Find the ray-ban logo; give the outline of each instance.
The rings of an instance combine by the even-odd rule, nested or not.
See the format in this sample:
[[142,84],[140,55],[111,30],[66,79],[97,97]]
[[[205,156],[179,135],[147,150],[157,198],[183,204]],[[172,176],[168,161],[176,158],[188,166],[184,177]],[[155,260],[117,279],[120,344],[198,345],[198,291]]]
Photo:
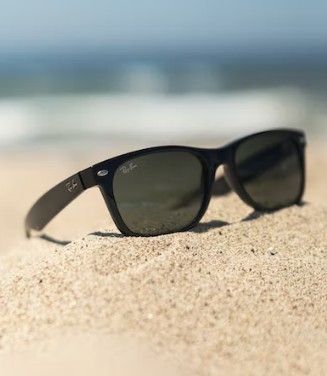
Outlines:
[[78,185],[75,181],[75,179],[72,179],[71,181],[66,184],[66,186],[68,190],[68,191],[72,193]]
[[125,174],[132,172],[134,169],[138,167],[137,165],[132,162],[131,162],[127,165],[123,165],[125,166],[120,167],[120,171],[121,171]]

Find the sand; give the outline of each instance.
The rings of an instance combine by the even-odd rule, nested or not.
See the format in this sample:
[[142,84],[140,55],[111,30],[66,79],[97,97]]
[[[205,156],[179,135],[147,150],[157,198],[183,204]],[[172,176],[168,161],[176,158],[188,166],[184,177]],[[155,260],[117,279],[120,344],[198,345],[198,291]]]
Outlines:
[[189,232],[149,238],[130,238],[121,236],[111,222],[99,192],[95,189],[86,193],[48,227],[46,233],[67,245],[62,245],[37,238],[23,239],[22,219],[30,204],[52,184],[95,161],[97,157],[45,154],[41,156],[28,153],[1,156],[0,163],[3,173],[0,204],[2,233],[0,247],[0,373],[9,375],[44,374],[44,369],[63,374],[132,375],[325,375],[327,367],[327,164],[327,153],[317,144],[308,151],[308,182],[304,205],[291,207],[271,214],[260,215],[244,204],[234,195],[213,199],[206,215],[199,226]]

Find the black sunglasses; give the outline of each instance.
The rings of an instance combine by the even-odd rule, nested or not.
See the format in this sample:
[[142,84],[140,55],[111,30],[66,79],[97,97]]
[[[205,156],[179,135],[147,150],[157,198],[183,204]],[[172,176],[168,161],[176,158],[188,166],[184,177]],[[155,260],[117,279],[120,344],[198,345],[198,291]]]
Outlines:
[[26,222],[26,231],[28,238],[32,230],[40,231],[63,209],[85,190],[94,186],[99,186],[112,217],[119,230],[126,235],[151,236],[187,230],[196,225],[205,213],[213,191],[216,170],[220,164],[224,166],[225,178],[232,189],[239,195],[242,200],[256,210],[271,211],[299,203],[304,192],[305,176],[304,158],[305,134],[301,131],[285,129],[279,129],[257,133],[237,140],[221,148],[207,149],[179,146],[169,146],[155,147],[129,153],[101,162],[74,175],[54,187],[38,200],[27,215]]

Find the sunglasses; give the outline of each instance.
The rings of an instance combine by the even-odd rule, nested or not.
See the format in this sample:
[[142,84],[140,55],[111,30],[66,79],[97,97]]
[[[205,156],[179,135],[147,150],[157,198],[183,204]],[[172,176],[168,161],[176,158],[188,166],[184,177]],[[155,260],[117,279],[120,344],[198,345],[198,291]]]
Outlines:
[[277,129],[253,134],[239,139],[221,148],[208,149],[178,146],[169,146],[155,147],[128,153],[99,163],[75,174],[54,187],[38,200],[27,215],[26,222],[26,235],[30,236],[32,230],[40,231],[62,210],[85,190],[94,186],[99,186],[110,213],[118,229],[125,235],[144,236],[152,236],[187,230],[197,225],[207,209],[214,188],[216,171],[219,166],[224,165],[224,178],[241,199],[256,210],[265,211],[274,211],[300,202],[303,195],[305,180],[304,151],[306,143],[303,131],[284,129]]

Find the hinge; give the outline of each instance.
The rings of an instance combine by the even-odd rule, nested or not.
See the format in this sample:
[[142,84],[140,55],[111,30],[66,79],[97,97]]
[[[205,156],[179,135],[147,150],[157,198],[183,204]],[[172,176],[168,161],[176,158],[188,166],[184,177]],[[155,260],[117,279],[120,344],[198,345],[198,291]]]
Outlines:
[[92,166],[80,172],[79,173],[80,178],[82,183],[84,187],[84,189],[87,189],[97,185],[94,175]]

